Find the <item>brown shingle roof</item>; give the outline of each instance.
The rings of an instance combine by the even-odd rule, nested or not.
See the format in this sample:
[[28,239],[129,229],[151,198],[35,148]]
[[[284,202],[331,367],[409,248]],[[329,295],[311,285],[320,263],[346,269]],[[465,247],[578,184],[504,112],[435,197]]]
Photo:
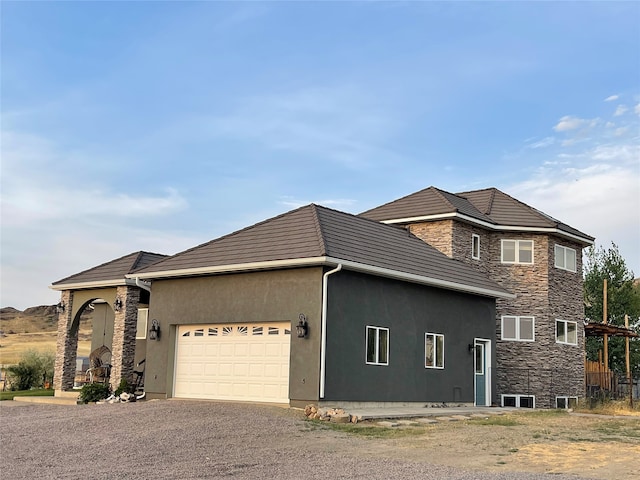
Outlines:
[[[377,272],[382,276],[395,272],[425,283],[447,285],[454,289],[479,292],[495,296],[510,295],[503,288],[465,264],[451,259],[403,229],[312,204],[281,215],[175,255],[137,272],[135,276],[151,279],[172,276],[185,276],[221,272],[223,267],[261,264],[263,268],[270,268],[261,262],[271,262],[314,259],[315,264],[329,264],[344,263],[346,268]],[[276,268],[286,268],[282,263]]]
[[490,218],[483,214],[466,199],[433,187],[429,187],[420,191],[359,214],[360,216],[379,221],[420,217],[460,212],[478,219],[491,222]]
[[550,229],[554,229],[582,239],[582,243],[587,245],[593,242],[594,238],[555,219],[546,214],[535,209],[495,188],[491,188],[454,194],[431,187],[423,190],[361,213],[360,215],[377,221],[393,223],[409,223],[409,219],[429,217],[445,214],[455,215],[459,214],[485,223],[498,228],[502,226]]
[[139,251],[124,256],[57,281],[52,283],[52,287],[58,287],[66,285],[71,285],[101,283],[109,282],[114,283],[125,283],[125,275],[134,272],[135,270],[149,266],[158,261],[168,257],[165,255]]

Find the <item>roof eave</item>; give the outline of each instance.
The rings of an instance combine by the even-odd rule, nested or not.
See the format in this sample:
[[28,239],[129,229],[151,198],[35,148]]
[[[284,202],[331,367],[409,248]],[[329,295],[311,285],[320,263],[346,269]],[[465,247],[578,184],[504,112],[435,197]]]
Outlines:
[[589,237],[581,236],[562,230],[556,227],[533,227],[510,225],[499,225],[491,223],[457,212],[450,213],[400,218],[387,220],[380,222],[387,224],[405,224],[423,221],[430,221],[446,219],[456,219],[470,223],[475,224],[490,230],[499,231],[525,232],[538,233],[548,233],[562,236],[588,246],[594,245],[594,239]]
[[342,264],[344,268],[351,270],[364,272],[379,276],[401,280],[450,290],[454,290],[488,297],[510,299],[515,299],[516,295],[503,290],[496,290],[489,288],[484,288],[435,278],[403,272],[382,267],[373,266],[347,260],[342,260],[337,258],[327,257],[328,264]]
[[100,288],[104,288],[131,285],[135,285],[135,283],[125,278],[115,280],[93,281],[85,282],[67,283],[53,284],[49,286],[50,289],[59,291],[68,290],[78,290]]
[[145,279],[149,280],[232,273],[289,268],[295,268],[315,266],[335,266],[342,264],[345,269],[363,272],[379,276],[401,280],[431,286],[489,297],[498,298],[514,299],[516,296],[505,291],[477,287],[430,277],[418,275],[356,262],[328,256],[294,259],[239,264],[170,270],[157,272],[151,272],[127,275],[127,279]]

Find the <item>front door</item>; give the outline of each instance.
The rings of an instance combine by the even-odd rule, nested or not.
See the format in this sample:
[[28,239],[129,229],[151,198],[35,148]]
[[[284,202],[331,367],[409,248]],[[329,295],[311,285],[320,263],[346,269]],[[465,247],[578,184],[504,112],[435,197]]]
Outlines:
[[475,339],[474,342],[475,396],[475,406],[491,406],[490,369],[490,341],[483,339]]

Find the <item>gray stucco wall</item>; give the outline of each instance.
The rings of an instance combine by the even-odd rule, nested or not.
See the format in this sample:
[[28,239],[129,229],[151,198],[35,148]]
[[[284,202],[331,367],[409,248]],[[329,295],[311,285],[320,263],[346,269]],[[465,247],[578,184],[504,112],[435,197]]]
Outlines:
[[[468,346],[478,337],[495,341],[495,299],[487,298],[346,271],[342,271],[329,278],[329,303],[327,324],[326,379],[325,401],[386,402],[474,402],[474,360]],[[365,338],[367,325],[390,328],[389,366],[367,365],[365,361],[366,353]],[[445,334],[445,369],[427,369],[424,364],[426,332]]]
[[[149,325],[154,318],[160,322],[161,336],[158,341],[147,340],[147,349],[145,389],[149,398],[163,398],[172,396],[176,335],[177,325],[255,322],[276,322],[291,321],[292,327],[289,395],[292,404],[317,401],[319,393],[319,364],[322,267],[275,271],[270,271],[160,280],[153,281],[149,312]],[[300,313],[305,313],[309,323],[308,338],[300,339],[295,336],[295,327]]]

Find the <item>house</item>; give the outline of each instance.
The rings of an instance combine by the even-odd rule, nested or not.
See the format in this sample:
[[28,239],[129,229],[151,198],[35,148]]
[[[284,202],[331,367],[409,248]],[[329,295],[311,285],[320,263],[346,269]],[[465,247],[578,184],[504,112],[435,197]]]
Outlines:
[[431,187],[354,216],[315,205],[303,207],[169,257],[140,251],[55,282],[51,287],[61,291],[58,349],[54,382],[57,393],[72,389],[79,314],[90,304],[94,307],[93,345],[112,345],[112,386],[130,375],[136,362],[146,358],[146,393],[151,398],[184,397],[278,402],[299,405],[310,403],[394,402],[492,404],[525,407],[563,407],[584,394],[584,341],[581,251],[593,238],[493,188],[454,194]]
[[496,300],[513,300],[515,295],[479,269],[444,254],[406,229],[311,204],[169,257],[140,251],[56,282],[51,287],[61,292],[60,316],[54,385],[57,394],[72,389],[78,315],[90,304],[101,305],[106,323],[114,322],[110,340],[104,330],[93,333],[111,345],[113,366],[110,381],[113,387],[130,374],[137,359],[146,358],[145,387],[148,398],[192,398],[278,402],[300,407],[308,403],[368,403],[372,402],[492,404],[496,402]]
[[584,394],[584,317],[582,263],[582,249],[593,244],[594,238],[571,227],[493,188],[454,194],[432,187],[420,191],[362,213],[363,217],[404,228],[448,256],[482,273],[507,290],[515,294],[515,298],[498,298],[496,302],[496,394],[501,405],[548,408],[563,407]]

